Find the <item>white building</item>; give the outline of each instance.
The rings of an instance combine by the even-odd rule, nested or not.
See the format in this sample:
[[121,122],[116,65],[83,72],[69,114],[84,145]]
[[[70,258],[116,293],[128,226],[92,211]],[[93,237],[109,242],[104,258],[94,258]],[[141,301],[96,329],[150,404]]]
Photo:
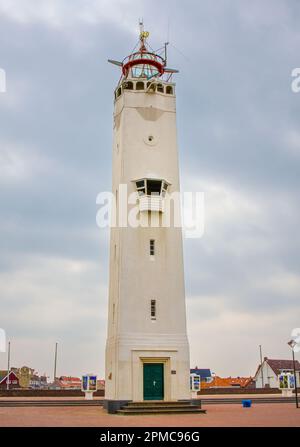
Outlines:
[[[166,194],[179,190],[179,176],[176,129],[176,107],[175,84],[171,82],[171,76],[176,70],[167,69],[165,58],[148,50],[146,39],[148,34],[141,29],[139,49],[121,62],[109,61],[122,68],[122,77],[115,91],[113,141],[113,177],[112,188],[119,208],[121,199],[120,184],[126,184],[129,195],[135,193],[139,209],[137,216],[143,223],[144,227],[117,226],[111,229],[108,333],[106,347],[105,400],[114,402],[155,400],[175,401],[190,398],[189,381],[189,346],[187,336],[182,244],[182,229],[174,226],[170,210],[165,209]],[[162,226],[162,217],[166,218],[166,213],[170,214],[172,225],[168,228]],[[156,219],[157,227],[150,227],[147,223],[150,218]]]
[[[254,380],[256,384],[256,388],[279,388],[278,376],[282,373],[287,372],[293,373],[293,360],[282,360],[268,359],[266,356],[261,366],[260,364],[254,376]],[[296,371],[297,387],[300,387],[300,363],[297,361],[295,361]]]

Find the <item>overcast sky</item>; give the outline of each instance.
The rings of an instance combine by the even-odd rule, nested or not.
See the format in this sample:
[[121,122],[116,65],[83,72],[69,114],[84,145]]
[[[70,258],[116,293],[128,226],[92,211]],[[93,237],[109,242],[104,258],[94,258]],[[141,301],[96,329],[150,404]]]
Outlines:
[[[259,359],[259,344],[263,345],[263,354],[272,358],[291,358],[288,344],[292,328],[300,327],[300,241],[299,237],[300,139],[300,93],[292,93],[292,69],[300,66],[300,4],[298,0],[204,0],[198,1],[72,0],[0,0],[0,67],[6,70],[8,92],[0,94],[0,327],[4,328],[12,344],[12,366],[26,365],[53,376],[54,342],[59,341],[58,375],[95,372],[103,377],[108,293],[108,252],[109,232],[96,227],[96,195],[111,188],[111,175],[113,91],[119,77],[118,68],[107,63],[108,57],[120,60],[130,53],[138,38],[138,18],[143,17],[151,46],[157,48],[169,39],[169,65],[181,71],[176,77],[181,186],[185,191],[204,191],[206,216],[205,233],[201,239],[184,240],[187,311],[192,366],[207,368],[220,375],[254,375]],[[0,352],[0,369],[6,367],[6,354]]]

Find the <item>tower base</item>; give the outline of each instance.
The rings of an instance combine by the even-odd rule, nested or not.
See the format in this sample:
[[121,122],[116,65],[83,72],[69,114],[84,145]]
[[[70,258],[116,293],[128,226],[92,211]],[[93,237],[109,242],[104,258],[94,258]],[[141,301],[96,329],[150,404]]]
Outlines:
[[107,399],[103,401],[103,406],[109,414],[143,414],[166,413],[205,413],[207,410],[202,410],[201,405],[201,399],[187,399],[175,401],[168,402],[164,401],[150,401],[136,402],[124,400],[109,400]]
[[124,406],[133,401],[128,400],[114,400],[106,399],[103,401],[103,405],[104,409],[106,409],[109,414],[114,414]]

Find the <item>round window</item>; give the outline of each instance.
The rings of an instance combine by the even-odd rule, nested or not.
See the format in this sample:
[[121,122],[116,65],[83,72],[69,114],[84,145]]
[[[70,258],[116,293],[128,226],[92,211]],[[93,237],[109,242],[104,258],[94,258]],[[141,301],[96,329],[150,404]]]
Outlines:
[[157,138],[151,133],[147,134],[144,138],[144,142],[148,145],[153,146],[157,144]]

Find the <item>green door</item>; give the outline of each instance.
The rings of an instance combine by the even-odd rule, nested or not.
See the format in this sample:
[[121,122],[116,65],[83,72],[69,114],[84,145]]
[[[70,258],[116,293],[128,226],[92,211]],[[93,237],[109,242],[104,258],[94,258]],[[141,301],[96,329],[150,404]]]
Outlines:
[[144,400],[164,400],[164,365],[160,363],[144,363],[143,377],[144,379]]

